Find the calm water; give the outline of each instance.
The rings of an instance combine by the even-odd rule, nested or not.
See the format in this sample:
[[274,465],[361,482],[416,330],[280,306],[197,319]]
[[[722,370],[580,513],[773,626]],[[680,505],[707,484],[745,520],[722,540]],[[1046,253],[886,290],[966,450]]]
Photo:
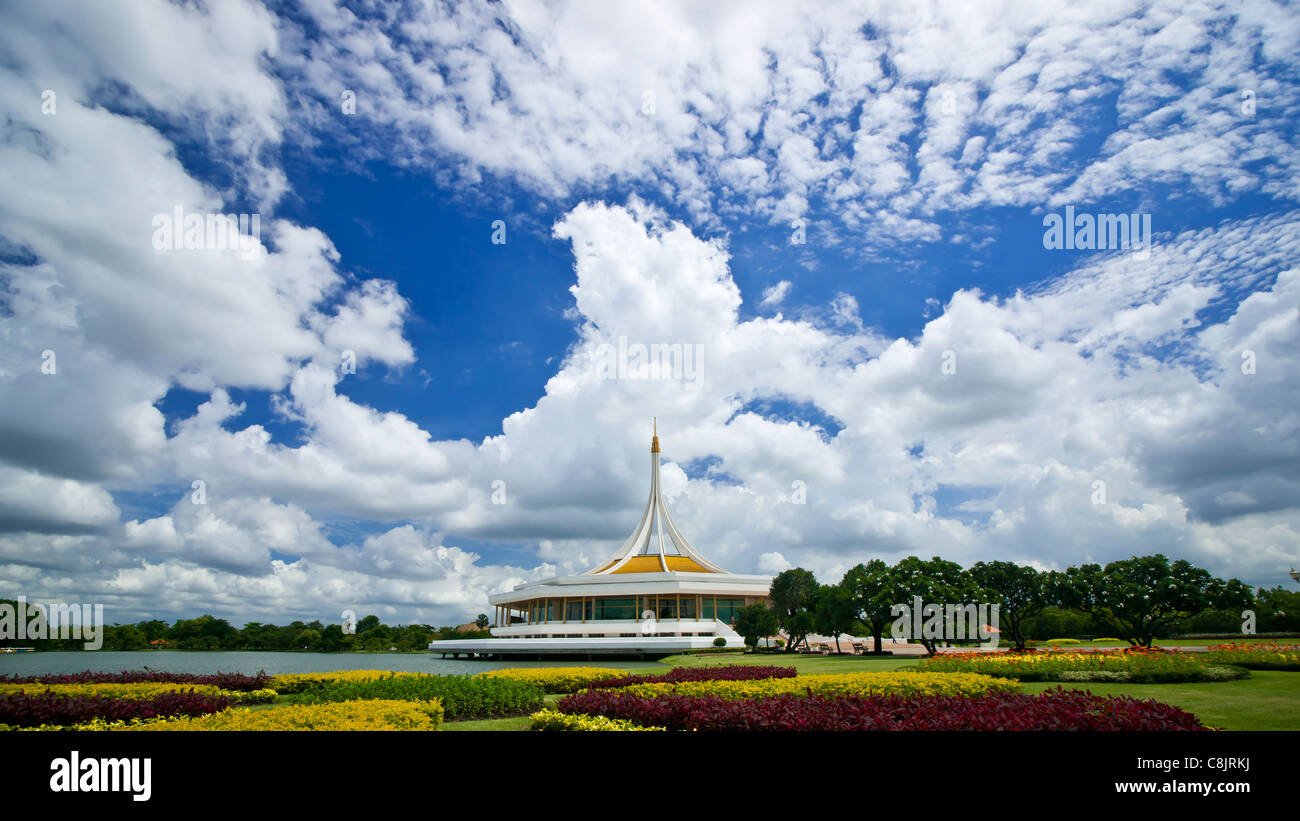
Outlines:
[[0,675],[28,675],[74,673],[83,671],[116,672],[148,669],[158,671],[200,674],[227,672],[254,674],[260,671],[272,674],[368,669],[445,674],[467,674],[508,667],[603,666],[625,669],[663,668],[659,663],[632,661],[592,662],[564,661],[483,661],[444,659],[425,653],[412,654],[364,653],[295,653],[240,651],[73,651],[73,652],[0,653]]

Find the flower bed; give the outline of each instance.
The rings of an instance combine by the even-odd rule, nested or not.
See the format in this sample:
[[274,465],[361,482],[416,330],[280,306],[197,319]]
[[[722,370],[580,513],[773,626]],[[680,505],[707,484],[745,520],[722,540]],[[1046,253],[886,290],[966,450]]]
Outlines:
[[533,684],[506,678],[480,678],[471,676],[437,675],[390,675],[386,677],[368,680],[338,682],[306,690],[299,696],[305,703],[323,703],[367,699],[420,701],[434,699],[439,700],[448,719],[486,718],[530,713],[542,707],[544,694],[541,688]]
[[1224,643],[1210,646],[1205,655],[1208,662],[1219,664],[1229,664],[1248,669],[1269,670],[1300,671],[1300,644],[1283,644],[1273,642],[1269,643]]
[[320,673],[284,674],[271,677],[267,685],[280,694],[295,694],[330,685],[346,683],[366,682],[384,678],[425,676],[429,674],[375,670],[345,670]]
[[139,700],[153,698],[163,693],[176,692],[185,692],[211,696],[224,696],[236,703],[252,704],[273,702],[277,695],[274,690],[266,689],[245,691],[227,690],[211,685],[197,685],[181,683],[141,682],[137,683],[83,683],[61,684],[34,683],[26,684],[0,683],[0,697],[20,693],[35,695],[48,692],[58,696]]
[[602,680],[591,684],[591,688],[620,688],[638,684],[696,682],[701,681],[742,681],[779,678],[791,678],[797,675],[797,669],[792,667],[767,666],[739,664],[696,668],[678,667],[665,674],[653,675],[634,675]]
[[1021,681],[1108,681],[1138,683],[1164,683],[1232,680],[1249,676],[1246,671],[1223,666],[1194,654],[1132,648],[1117,649],[1038,651],[1023,653],[946,653],[927,659],[923,666],[929,672],[966,672],[1017,679]]
[[1019,682],[1001,678],[965,673],[877,672],[821,674],[782,678],[744,681],[724,680],[672,682],[637,684],[618,690],[623,693],[647,697],[671,694],[682,696],[711,696],[729,700],[765,698],[788,694],[798,696],[874,696],[879,695],[912,696],[979,696],[994,692],[1019,692]]
[[0,676],[0,685],[23,684],[123,684],[148,683],[185,684],[203,686],[210,686],[229,691],[249,691],[263,689],[270,686],[271,677],[262,672],[252,676],[235,673],[195,674],[173,673],[150,671],[126,671],[115,673],[85,671],[72,674],[25,676]]
[[132,731],[273,731],[359,731],[436,730],[442,722],[443,710],[438,700],[417,701],[391,700],[366,700],[316,704],[298,704],[277,706],[261,710],[231,709],[208,715],[111,728]]
[[662,695],[651,699],[621,690],[592,690],[562,698],[556,706],[562,713],[603,717],[673,730],[712,731],[867,731],[970,730],[974,731],[1149,730],[1206,730],[1193,714],[1153,700],[1096,696],[1080,691],[1059,689],[1034,695],[1000,692],[974,698],[957,696],[799,696],[788,694],[756,699],[726,699],[713,696]]
[[475,675],[476,678],[503,678],[530,683],[543,688],[546,693],[570,693],[593,685],[600,680],[625,678],[627,674],[624,670],[594,667],[561,667],[557,668],[509,668],[484,672]]
[[567,714],[546,708],[531,715],[531,729],[535,731],[662,731],[666,728],[642,726],[632,721],[620,719],[613,719],[598,715]]
[[146,698],[110,698],[79,695],[61,695],[46,691],[39,693],[13,693],[0,696],[0,726],[14,727],[39,727],[43,725],[80,725],[99,719],[109,722],[154,718],[162,716],[192,716],[218,712],[232,705],[232,699],[227,696],[188,692],[165,692]]

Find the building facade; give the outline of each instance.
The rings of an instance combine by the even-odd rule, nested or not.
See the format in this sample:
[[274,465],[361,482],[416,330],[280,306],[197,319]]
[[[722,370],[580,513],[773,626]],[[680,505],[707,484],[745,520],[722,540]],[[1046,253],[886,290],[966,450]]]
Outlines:
[[719,637],[730,647],[744,646],[734,628],[735,616],[747,605],[767,602],[771,581],[769,576],[732,574],[705,558],[686,539],[671,518],[660,487],[660,448],[656,430],[652,440],[650,490],[647,505],[636,528],[618,551],[586,573],[529,583],[489,597],[493,608],[492,639],[431,642],[430,649],[448,655],[501,658],[518,657],[664,656],[688,650],[710,648]]

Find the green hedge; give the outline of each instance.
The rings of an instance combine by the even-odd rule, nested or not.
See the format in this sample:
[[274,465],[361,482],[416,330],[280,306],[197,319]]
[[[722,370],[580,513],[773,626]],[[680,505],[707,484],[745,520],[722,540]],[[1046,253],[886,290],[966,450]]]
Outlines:
[[427,700],[436,699],[441,702],[448,720],[495,717],[531,713],[542,707],[544,694],[542,688],[530,683],[503,678],[481,678],[457,675],[388,676],[370,681],[341,682],[307,690],[298,698],[305,703],[321,703],[365,699]]

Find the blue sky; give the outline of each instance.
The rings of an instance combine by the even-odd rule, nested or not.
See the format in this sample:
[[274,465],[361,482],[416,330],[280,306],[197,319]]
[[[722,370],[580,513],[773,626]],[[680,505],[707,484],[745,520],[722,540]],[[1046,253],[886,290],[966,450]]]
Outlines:
[[[965,563],[998,557],[1053,568],[1160,550],[1255,584],[1276,585],[1300,559],[1297,379],[1300,19],[1284,4],[1119,3],[1102,9],[1053,4],[828,4],[815,20],[773,4],[545,5],[298,4],[224,0],[184,7],[159,1],[79,9],[59,3],[5,9],[5,108],[0,412],[0,593],[105,601],[121,619],[214,612],[237,619],[335,618],[343,608],[441,624],[473,617],[491,592],[534,578],[584,570],[619,544],[643,502],[650,417],[658,416],[674,518],[706,556],[741,573],[802,565],[831,581],[860,560],[937,554]],[[179,206],[190,213],[258,213],[263,255],[153,247],[150,220]],[[1150,251],[1045,249],[1044,216],[1075,212],[1147,216],[1155,236]],[[703,356],[698,377],[604,379],[597,363],[620,341],[693,345]]]

